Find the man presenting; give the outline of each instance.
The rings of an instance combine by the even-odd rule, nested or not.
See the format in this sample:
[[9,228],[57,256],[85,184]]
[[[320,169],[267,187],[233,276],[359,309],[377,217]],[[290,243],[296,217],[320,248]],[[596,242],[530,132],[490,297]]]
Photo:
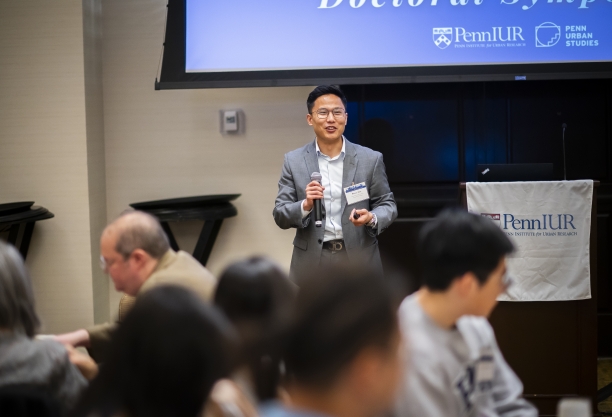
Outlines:
[[[367,263],[370,267],[383,271],[378,248],[377,235],[385,231],[397,216],[397,209],[393,195],[389,187],[382,156],[379,152],[349,142],[343,135],[347,121],[346,105],[347,101],[341,90],[335,86],[319,86],[310,93],[307,100],[307,123],[313,127],[315,135],[314,141],[285,155],[273,216],[278,226],[283,229],[296,228],[290,274],[295,279],[300,279],[318,265],[325,266],[351,259]],[[322,200],[322,227],[315,226],[315,200]],[[311,180],[311,173],[321,173],[321,183]]]

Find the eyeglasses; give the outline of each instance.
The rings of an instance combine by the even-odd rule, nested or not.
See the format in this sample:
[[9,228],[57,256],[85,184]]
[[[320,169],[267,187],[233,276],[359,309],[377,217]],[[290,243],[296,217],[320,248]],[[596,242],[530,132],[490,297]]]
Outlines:
[[106,273],[108,273],[108,268],[109,268],[114,264],[116,260],[108,261],[103,257],[105,256],[100,255],[100,264],[99,264],[102,271],[103,271]]
[[324,108],[316,111],[315,113],[319,119],[326,119],[330,113],[331,112],[333,116],[336,120],[341,120],[345,118],[346,114],[345,110],[342,108],[335,108],[330,111],[330,110]]

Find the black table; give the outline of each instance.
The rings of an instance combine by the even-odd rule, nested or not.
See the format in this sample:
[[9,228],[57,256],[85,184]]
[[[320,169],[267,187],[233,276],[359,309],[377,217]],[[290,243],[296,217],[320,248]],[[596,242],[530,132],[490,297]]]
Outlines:
[[[24,260],[28,252],[35,224],[38,221],[54,218],[54,214],[44,207],[38,206],[33,206],[34,202],[29,201],[27,202],[19,202],[0,204],[0,232],[9,231],[8,242],[18,248]],[[17,246],[17,241],[21,233],[21,243]],[[24,232],[20,233],[21,229]]]
[[204,220],[204,224],[194,250],[193,255],[202,265],[206,265],[224,219],[237,215],[237,209],[229,202],[238,198],[241,194],[227,194],[223,195],[214,195],[186,197],[129,204],[134,209],[146,212],[158,218],[169,239],[170,244],[173,249],[178,251],[179,247],[168,223],[175,221]]

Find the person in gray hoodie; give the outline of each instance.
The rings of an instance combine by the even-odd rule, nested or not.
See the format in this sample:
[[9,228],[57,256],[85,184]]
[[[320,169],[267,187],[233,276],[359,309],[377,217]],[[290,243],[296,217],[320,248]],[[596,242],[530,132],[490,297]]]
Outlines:
[[511,283],[506,266],[506,256],[515,249],[507,236],[489,219],[461,210],[446,210],[422,228],[420,239],[420,256],[423,266],[422,289],[404,299],[399,310],[400,327],[406,343],[407,360],[401,391],[396,400],[395,417],[537,417],[537,409],[522,398],[523,385],[504,359],[497,344],[493,330],[487,319],[497,302],[497,297],[504,292]]
[[84,362],[76,352],[70,352],[58,342],[51,340],[38,340],[34,338],[39,322],[34,306],[34,299],[30,278],[19,252],[13,247],[0,241],[0,390],[20,387],[43,392],[58,405],[62,413],[67,413],[77,401],[81,392],[87,387],[87,381],[79,367],[71,362],[71,357],[78,357],[79,362]]

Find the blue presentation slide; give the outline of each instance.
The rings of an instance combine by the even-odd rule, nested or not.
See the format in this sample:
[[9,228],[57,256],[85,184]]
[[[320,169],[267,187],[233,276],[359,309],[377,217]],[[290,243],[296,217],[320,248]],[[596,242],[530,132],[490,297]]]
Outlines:
[[205,72],[306,69],[396,67],[443,65],[591,62],[612,61],[612,0],[263,0],[186,0],[186,72]]

